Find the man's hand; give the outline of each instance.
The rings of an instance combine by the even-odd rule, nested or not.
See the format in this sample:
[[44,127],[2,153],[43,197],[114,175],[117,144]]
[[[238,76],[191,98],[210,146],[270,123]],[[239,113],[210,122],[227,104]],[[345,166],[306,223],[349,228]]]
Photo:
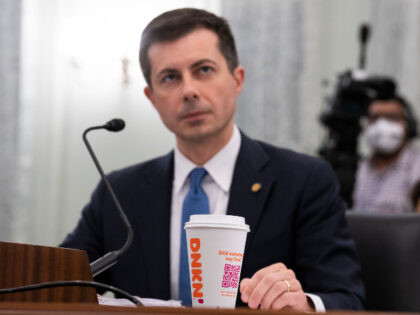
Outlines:
[[314,308],[303,291],[300,282],[297,280],[293,270],[289,269],[282,263],[276,263],[258,271],[250,278],[244,278],[240,284],[240,288],[241,298],[243,302],[248,303],[248,306],[253,309],[260,307],[265,310],[272,309],[276,310],[281,309],[287,309],[297,311],[314,311]]

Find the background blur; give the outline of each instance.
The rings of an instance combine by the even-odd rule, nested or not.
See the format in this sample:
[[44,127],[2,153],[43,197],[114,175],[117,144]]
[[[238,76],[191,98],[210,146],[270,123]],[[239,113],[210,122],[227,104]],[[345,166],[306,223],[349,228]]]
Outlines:
[[152,18],[164,11],[179,7],[191,6],[207,9],[228,19],[235,35],[241,63],[246,69],[245,87],[239,100],[236,122],[250,136],[313,155],[317,154],[324,132],[318,118],[324,106],[324,98],[333,92],[337,75],[344,70],[357,68],[359,49],[357,32],[361,23],[370,22],[373,31],[368,48],[367,68],[370,74],[391,75],[397,80],[402,93],[413,103],[416,113],[420,113],[420,0],[315,0],[311,1],[299,0],[165,0],[144,1],[134,0],[0,0],[0,240],[56,246],[75,225],[82,209],[100,178],[81,140],[82,132],[89,126],[102,124],[114,117],[124,118],[128,127],[121,133],[98,131],[90,134],[91,143],[106,172],[167,153],[174,146],[174,138],[165,128],[143,93],[144,83],[137,59],[141,31]]

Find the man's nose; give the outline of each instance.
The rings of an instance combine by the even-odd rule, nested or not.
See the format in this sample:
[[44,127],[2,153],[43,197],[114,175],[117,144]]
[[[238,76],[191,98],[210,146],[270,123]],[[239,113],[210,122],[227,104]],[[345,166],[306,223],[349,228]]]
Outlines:
[[183,82],[183,98],[185,102],[193,101],[198,99],[198,94],[199,96],[198,90],[197,83],[192,76],[188,75],[184,75]]

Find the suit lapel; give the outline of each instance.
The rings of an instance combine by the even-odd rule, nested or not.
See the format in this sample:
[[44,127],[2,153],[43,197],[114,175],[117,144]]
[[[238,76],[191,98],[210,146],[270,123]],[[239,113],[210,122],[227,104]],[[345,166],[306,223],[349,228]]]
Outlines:
[[149,277],[150,296],[160,297],[164,299],[170,299],[170,263],[169,259],[170,247],[170,214],[173,176],[173,152],[161,158],[155,163],[150,165],[146,178],[142,181],[140,185],[133,190],[134,205],[138,206],[136,226],[140,226],[138,233],[143,249],[140,254],[145,256],[141,258],[145,263]]
[[241,216],[245,217],[246,224],[250,225],[250,232],[247,238],[245,250],[245,254],[253,237],[269,193],[274,181],[274,177],[262,172],[263,167],[269,162],[269,158],[260,145],[256,142],[250,139],[242,133],[241,136],[241,146],[235,167],[231,188],[227,214]]

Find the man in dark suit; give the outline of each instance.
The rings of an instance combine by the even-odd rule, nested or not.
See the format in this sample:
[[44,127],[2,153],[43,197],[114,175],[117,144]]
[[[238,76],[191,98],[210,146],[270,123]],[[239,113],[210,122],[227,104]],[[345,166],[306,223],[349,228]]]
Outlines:
[[[116,265],[98,277],[99,281],[109,283],[140,296],[165,299],[178,297],[178,275],[182,203],[190,186],[188,177],[191,171],[197,167],[206,169],[202,187],[208,197],[211,213],[227,214],[243,216],[251,231],[247,237],[240,286],[240,303],[247,303],[251,308],[284,309],[303,311],[330,309],[362,309],[364,292],[354,247],[344,217],[345,208],[339,194],[337,183],[329,166],[323,161],[252,140],[238,130],[233,120],[237,98],[243,85],[244,70],[238,63],[233,37],[226,21],[206,11],[194,9],[180,9],[167,12],[154,19],[143,32],[140,50],[140,62],[147,84],[145,94],[159,113],[164,124],[176,136],[176,149],[168,155],[112,173],[109,178],[114,189],[134,228],[134,240],[131,247]],[[109,251],[120,248],[126,236],[110,197],[101,183],[92,195],[91,201],[84,209],[78,225],[67,237],[62,246],[86,249],[92,261]]]

